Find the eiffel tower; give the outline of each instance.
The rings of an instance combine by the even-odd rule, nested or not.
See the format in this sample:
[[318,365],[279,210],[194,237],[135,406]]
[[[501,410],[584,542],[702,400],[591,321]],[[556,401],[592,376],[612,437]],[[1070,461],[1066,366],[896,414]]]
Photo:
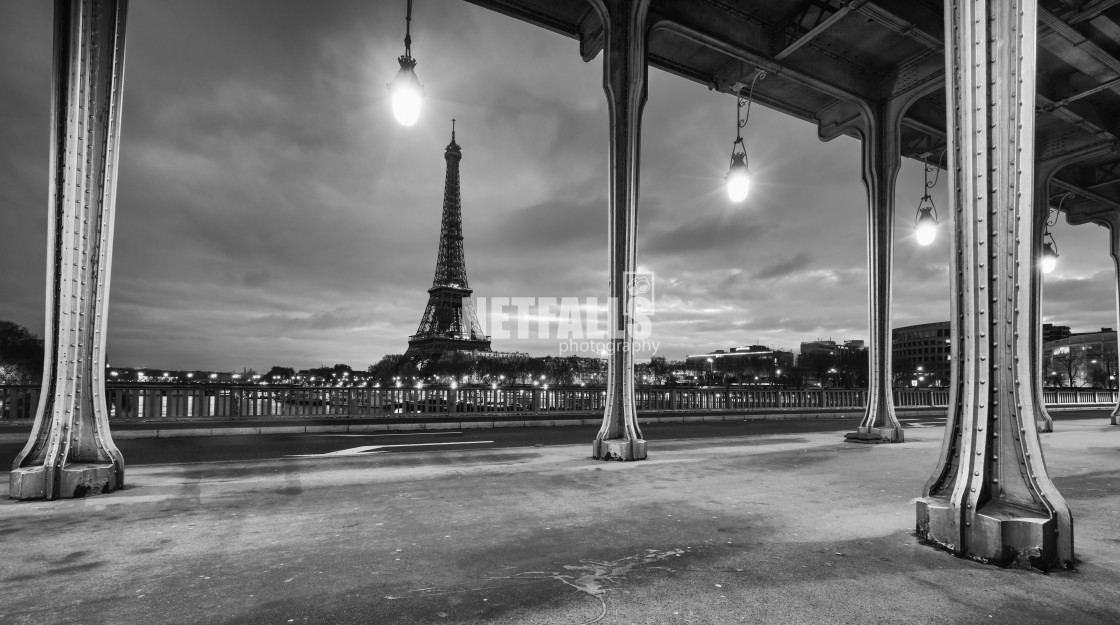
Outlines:
[[409,337],[409,346],[405,355],[421,361],[433,361],[444,353],[456,351],[491,351],[490,337],[483,334],[476,314],[466,273],[462,226],[459,173],[459,164],[462,157],[461,148],[455,141],[455,120],[452,120],[452,138],[445,150],[446,172],[440,241],[433,286],[428,290],[429,299],[416,334]]

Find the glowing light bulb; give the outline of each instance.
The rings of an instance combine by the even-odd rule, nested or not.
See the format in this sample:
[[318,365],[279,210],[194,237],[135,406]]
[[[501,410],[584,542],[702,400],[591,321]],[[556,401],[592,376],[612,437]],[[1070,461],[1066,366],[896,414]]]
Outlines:
[[929,245],[937,236],[937,223],[932,220],[919,221],[914,227],[914,235],[918,245]]
[[915,231],[915,235],[918,243],[923,246],[928,246],[936,239],[936,225],[929,223],[924,223],[917,226]]
[[406,127],[414,125],[419,118],[423,97],[423,89],[414,71],[416,61],[408,57],[402,56],[399,60],[401,67],[389,86],[394,117],[399,124]]
[[745,154],[734,154],[733,160],[730,170],[727,176],[727,187],[728,195],[731,201],[737,203],[741,202],[749,195],[750,181],[750,173],[745,161]]
[[930,208],[922,208],[914,226],[916,240],[920,245],[925,246],[929,245],[935,240],[937,232],[938,226],[936,219],[932,216]]
[[1041,259],[1041,265],[1043,273],[1048,274],[1052,272],[1056,268],[1058,256],[1051,243],[1047,242],[1044,246]]

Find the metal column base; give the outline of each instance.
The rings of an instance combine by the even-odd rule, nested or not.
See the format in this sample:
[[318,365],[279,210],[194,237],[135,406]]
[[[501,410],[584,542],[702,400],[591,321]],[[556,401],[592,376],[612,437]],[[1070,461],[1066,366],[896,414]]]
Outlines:
[[[108,493],[123,487],[122,480],[117,479],[120,472],[115,465],[111,464],[71,464],[60,469],[59,484],[55,498],[77,498]],[[50,476],[43,465],[12,470],[10,475],[9,488],[9,498],[21,500],[46,499],[47,481]]]
[[1120,411],[1114,411],[1111,417],[1111,425],[1120,425]]
[[1036,420],[1036,426],[1038,433],[1053,433],[1053,424],[1052,420]]
[[958,556],[996,565],[1048,571],[1059,566],[1071,568],[1072,562],[1059,562],[1057,552],[1057,524],[1055,518],[1038,516],[1037,512],[1005,504],[992,502],[984,506],[975,514],[971,525],[966,525],[962,536],[958,509],[954,510],[944,498],[928,497],[917,500],[917,537],[923,542],[949,551]]
[[858,427],[856,432],[849,433],[845,435],[845,442],[874,444],[883,443],[900,443],[904,441],[904,435],[901,427],[887,427],[883,428],[875,427],[870,428],[866,427]]
[[606,439],[604,440],[596,440],[593,444],[593,457],[598,460],[619,461],[630,461],[643,460],[647,458],[646,441],[642,439]]

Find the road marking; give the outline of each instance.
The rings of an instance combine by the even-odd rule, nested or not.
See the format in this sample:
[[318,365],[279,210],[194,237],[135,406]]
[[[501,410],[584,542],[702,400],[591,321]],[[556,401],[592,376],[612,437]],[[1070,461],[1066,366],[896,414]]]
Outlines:
[[454,442],[414,443],[408,444],[384,445],[376,445],[362,446],[331,452],[316,454],[308,454],[290,455],[287,457],[313,457],[336,456],[348,456],[367,455],[371,452],[376,453],[380,453],[378,450],[393,448],[427,446],[452,445],[479,444],[491,444],[495,441],[456,441]]

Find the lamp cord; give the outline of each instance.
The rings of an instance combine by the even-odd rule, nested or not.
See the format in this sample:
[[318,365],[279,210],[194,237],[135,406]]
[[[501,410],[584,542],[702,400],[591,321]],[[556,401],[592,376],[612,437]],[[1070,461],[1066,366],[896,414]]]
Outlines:
[[1048,216],[1046,224],[1047,228],[1047,235],[1049,228],[1055,226],[1057,222],[1058,216],[1062,206],[1066,200],[1075,196],[1074,192],[1067,192],[1062,195],[1058,205],[1056,208],[1052,208],[1048,210]]
[[[936,167],[932,169],[928,162],[924,160],[925,172],[925,183],[926,189],[931,189],[937,184],[947,150],[947,148],[943,149],[943,150]],[[932,183],[929,179],[929,174],[932,170],[935,175]],[[928,190],[926,194],[928,197]]]
[[412,9],[412,0],[407,0],[406,25],[406,35],[404,41],[406,49],[405,56],[411,58],[410,49],[411,43],[410,28]]
[[[758,80],[766,76],[766,71],[758,69],[751,83],[749,90],[748,97],[745,101],[740,95],[737,101],[737,138],[735,143],[742,143],[741,133],[741,129],[745,127],[749,120],[751,105],[753,98],[753,91]],[[742,110],[745,105],[746,109],[745,116],[742,115]]]

